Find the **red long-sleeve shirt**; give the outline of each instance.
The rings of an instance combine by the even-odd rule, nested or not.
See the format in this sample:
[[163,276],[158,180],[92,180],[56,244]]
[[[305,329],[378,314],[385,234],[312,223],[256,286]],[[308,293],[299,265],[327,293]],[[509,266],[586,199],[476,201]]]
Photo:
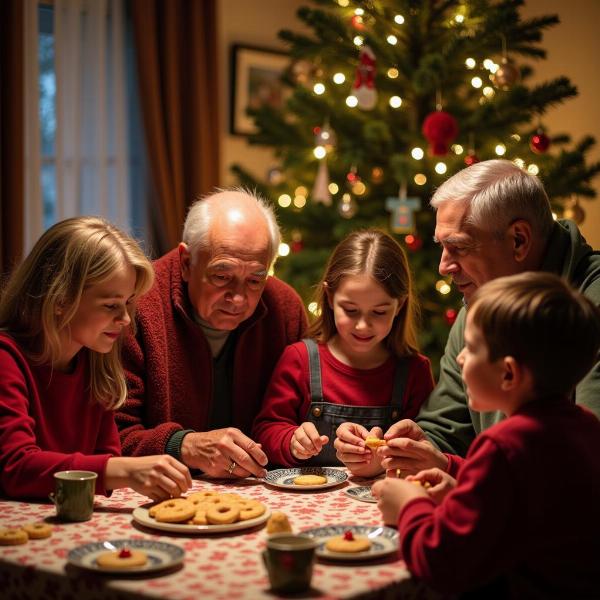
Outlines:
[[87,353],[84,349],[78,355],[75,371],[68,374],[53,370],[48,365],[37,366],[30,363],[17,343],[8,335],[0,333],[0,488],[5,495],[12,497],[46,498],[54,488],[53,473],[64,470],[89,470],[97,473],[96,494],[106,494],[104,475],[107,461],[112,456],[120,455],[119,437],[112,413],[90,398]]
[[[261,410],[253,425],[253,438],[259,442],[272,463],[288,466],[300,464],[290,452],[290,442],[295,430],[305,419],[311,403],[310,393],[308,355],[305,344],[301,342],[287,346],[274,370]],[[323,396],[328,403],[352,406],[388,406],[391,400],[396,364],[396,359],[392,357],[379,367],[372,369],[356,369],[342,363],[333,356],[325,344],[318,344],[321,366]],[[404,410],[400,418],[414,418],[434,386],[429,360],[421,355],[414,355],[410,360],[402,405]]]
[[457,486],[438,507],[428,497],[409,501],[401,510],[398,524],[403,555],[409,569],[416,575],[442,591],[464,591],[503,578],[511,598],[590,598],[598,596],[597,574],[600,556],[600,421],[590,412],[565,400],[542,399],[527,404],[511,417],[480,434],[475,440],[458,472]]

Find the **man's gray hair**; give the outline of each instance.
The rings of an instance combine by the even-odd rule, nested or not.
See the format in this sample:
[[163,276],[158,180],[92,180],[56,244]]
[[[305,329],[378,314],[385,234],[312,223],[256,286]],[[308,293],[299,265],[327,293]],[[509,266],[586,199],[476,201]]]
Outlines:
[[213,220],[215,204],[213,200],[216,196],[229,193],[239,196],[242,202],[254,203],[264,218],[268,228],[270,242],[268,267],[272,266],[277,256],[281,239],[281,234],[274,211],[270,203],[255,192],[253,193],[246,189],[237,187],[226,189],[218,189],[213,193],[194,202],[189,210],[184,224],[182,240],[190,250],[193,263],[199,249],[207,249],[210,245],[210,231]]
[[548,238],[553,227],[553,218],[548,197],[539,178],[527,172],[508,160],[486,160],[461,170],[441,185],[432,197],[430,204],[435,210],[444,202],[461,202],[470,206],[470,213],[466,221],[487,231],[502,235],[508,226],[517,219],[523,219],[530,224],[535,235],[544,241]]

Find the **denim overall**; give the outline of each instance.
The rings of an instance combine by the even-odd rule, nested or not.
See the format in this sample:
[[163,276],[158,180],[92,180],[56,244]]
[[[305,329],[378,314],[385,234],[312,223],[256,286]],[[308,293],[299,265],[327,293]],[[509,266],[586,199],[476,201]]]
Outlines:
[[377,426],[382,428],[384,432],[395,422],[400,418],[402,401],[408,369],[408,359],[399,359],[396,368],[391,403],[387,406],[349,406],[329,403],[324,401],[322,391],[320,359],[317,343],[311,339],[302,339],[308,350],[311,404],[304,420],[313,423],[320,435],[325,435],[329,437],[329,442],[318,455],[310,458],[305,464],[313,466],[325,466],[340,465],[333,443],[336,437],[337,426],[345,422],[352,422],[363,425],[368,431]]

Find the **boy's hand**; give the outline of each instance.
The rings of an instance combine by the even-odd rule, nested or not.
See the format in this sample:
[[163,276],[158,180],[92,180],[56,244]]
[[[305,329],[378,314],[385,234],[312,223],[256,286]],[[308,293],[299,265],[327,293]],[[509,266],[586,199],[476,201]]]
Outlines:
[[377,505],[382,515],[383,520],[386,525],[396,526],[401,508],[410,500],[419,497],[428,497],[428,494],[424,487],[399,479],[387,477],[374,483],[371,490],[374,497],[378,499]]
[[382,428],[376,427],[369,432],[363,425],[347,422],[340,425],[336,432],[336,439],[334,443],[337,458],[348,468],[352,475],[364,477],[372,477],[384,472],[381,463],[381,456],[376,452],[371,451],[365,444],[366,437],[382,437]]
[[384,435],[387,445],[383,449],[383,456],[382,465],[387,471],[399,469],[403,475],[410,474],[415,474],[422,470],[437,467],[443,470],[447,469],[448,461],[445,455],[429,442],[424,433],[418,425],[409,419],[404,419],[392,425]]
[[329,438],[319,434],[314,424],[310,422],[304,422],[296,429],[290,442],[290,450],[293,456],[299,460],[305,460],[320,453],[324,445],[328,444]]
[[406,481],[418,481],[422,484],[428,483],[431,486],[427,488],[428,495],[439,505],[449,492],[456,487],[457,482],[452,476],[438,468],[433,468],[421,471],[415,475],[406,477]]

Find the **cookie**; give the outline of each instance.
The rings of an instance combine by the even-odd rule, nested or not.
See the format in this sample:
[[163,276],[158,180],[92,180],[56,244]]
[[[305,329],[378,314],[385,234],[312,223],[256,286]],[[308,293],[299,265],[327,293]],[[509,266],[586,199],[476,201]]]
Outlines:
[[258,518],[266,512],[266,508],[265,505],[258,501],[249,499],[242,499],[237,503],[240,509],[240,513],[239,520],[242,521]]
[[0,529],[0,545],[7,546],[18,545],[25,544],[29,538],[27,533],[24,529],[18,528],[11,528],[7,529]]
[[30,539],[42,539],[50,537],[52,534],[53,529],[51,525],[43,522],[38,522],[34,523],[30,523],[23,526],[23,530],[25,531]]
[[373,436],[371,437],[366,437],[365,442],[366,446],[372,449],[375,449],[381,446],[386,445],[386,441],[382,439]]
[[196,513],[196,506],[188,500],[181,498],[175,498],[162,503],[155,512],[154,518],[159,522],[172,523],[178,523],[186,521],[194,517]]
[[212,506],[206,511],[206,518],[209,524],[219,525],[230,524],[239,520],[240,514],[240,507],[235,504],[220,503]]
[[100,568],[121,569],[129,569],[139,567],[145,565],[149,559],[145,552],[138,550],[134,550],[126,548],[122,548],[121,550],[105,552],[96,556],[96,563]]
[[347,553],[354,553],[366,551],[371,547],[371,543],[366,537],[360,536],[355,536],[349,531],[342,536],[338,536],[331,538],[326,542],[325,547],[332,552]]
[[268,534],[284,532],[292,533],[292,529],[287,516],[285,513],[279,511],[275,511],[268,520],[266,529]]
[[316,475],[312,475],[301,475],[294,478],[293,483],[300,486],[305,485],[305,486],[312,485],[322,485],[328,482],[326,476]]

